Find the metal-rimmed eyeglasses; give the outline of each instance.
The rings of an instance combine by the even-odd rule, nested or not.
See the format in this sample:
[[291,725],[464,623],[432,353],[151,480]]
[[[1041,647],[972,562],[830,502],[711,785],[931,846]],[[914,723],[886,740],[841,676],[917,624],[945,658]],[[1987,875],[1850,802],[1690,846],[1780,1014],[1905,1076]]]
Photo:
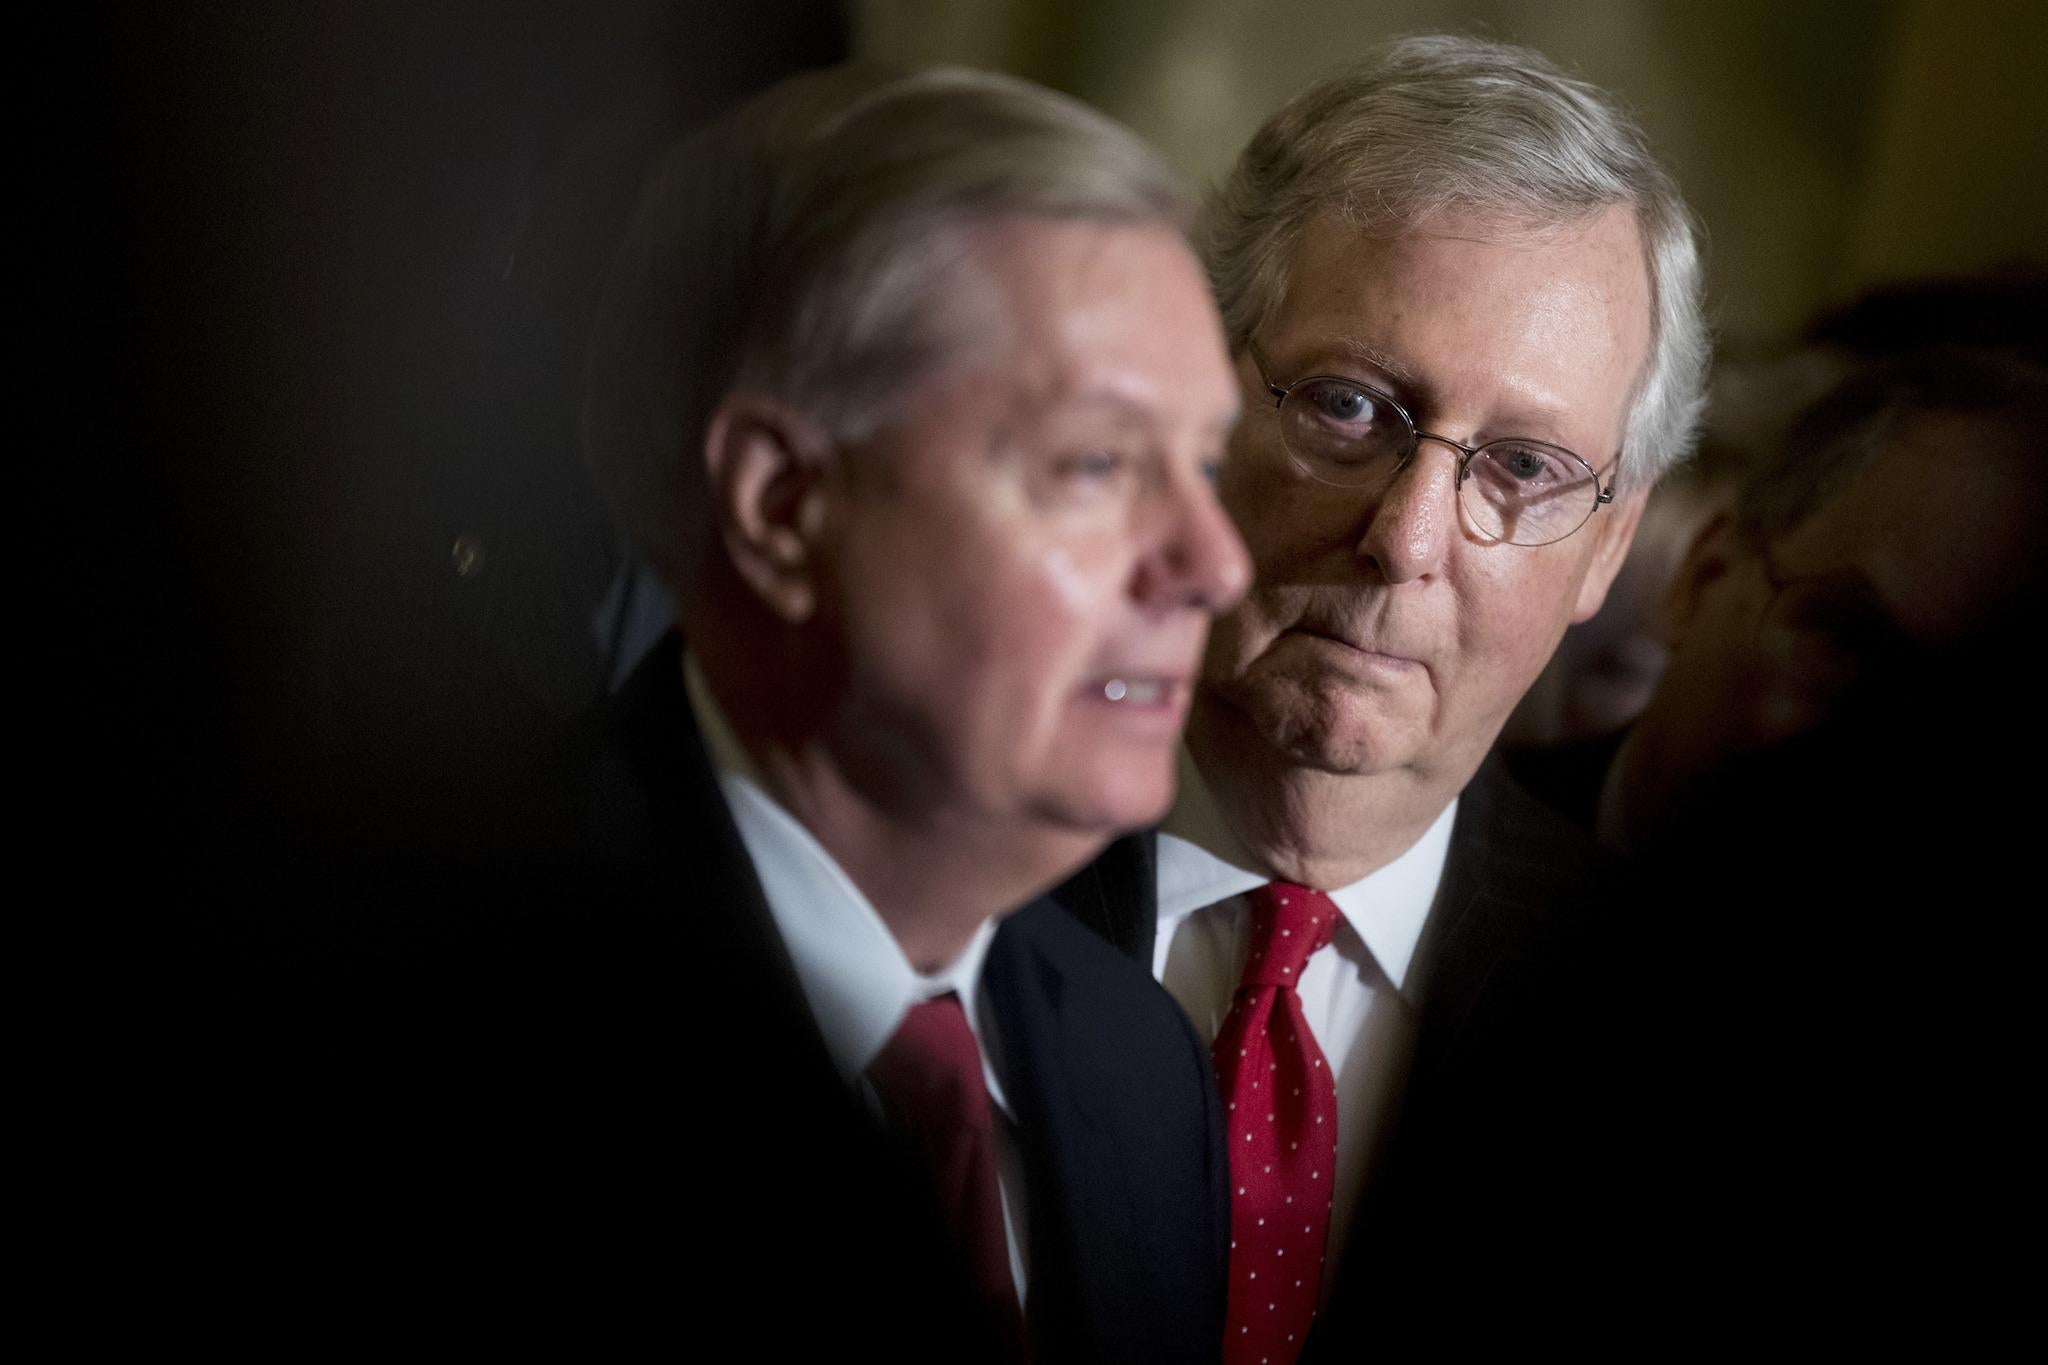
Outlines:
[[1592,465],[1564,447],[1532,439],[1505,438],[1474,447],[1419,429],[1406,409],[1392,396],[1362,381],[1331,375],[1310,376],[1285,386],[1274,383],[1256,342],[1247,345],[1261,379],[1275,400],[1280,419],[1282,445],[1291,460],[1309,477],[1338,487],[1369,487],[1383,482],[1409,462],[1423,440],[1437,441],[1458,451],[1457,478],[1458,498],[1475,532],[1489,540],[1531,547],[1547,545],[1569,537],[1615,496],[1612,479],[1604,486]]

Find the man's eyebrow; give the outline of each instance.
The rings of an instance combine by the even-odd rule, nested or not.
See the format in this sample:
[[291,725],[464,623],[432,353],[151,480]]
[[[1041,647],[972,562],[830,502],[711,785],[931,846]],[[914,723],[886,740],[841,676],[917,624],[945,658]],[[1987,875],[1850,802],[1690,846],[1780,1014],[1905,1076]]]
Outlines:
[[[1105,415],[1130,432],[1150,432],[1156,425],[1156,414],[1150,406],[1114,389],[1090,388],[1067,393],[1048,403],[1042,394],[1021,396],[1013,403],[1010,415],[1001,425],[999,443],[1006,444],[1020,432],[1054,418],[1057,414],[1081,411]],[[1233,397],[1227,409],[1219,409],[1214,419],[1204,425],[1203,432],[1220,442],[1226,440],[1242,417],[1243,404]]]
[[1336,347],[1347,355],[1368,365],[1402,384],[1413,386],[1419,382],[1416,372],[1373,343],[1354,335],[1346,334],[1336,338]]
[[[1425,405],[1430,396],[1430,386],[1417,371],[1405,365],[1390,353],[1358,336],[1346,334],[1334,338],[1335,348],[1386,376],[1401,392],[1396,395],[1406,403]],[[1516,407],[1519,411],[1507,411],[1507,426],[1527,428],[1502,434],[1559,442],[1556,432],[1560,419],[1568,410],[1567,405],[1550,393],[1512,390],[1523,401],[1519,404],[1503,404],[1503,410]]]
[[1039,415],[1044,418],[1063,412],[1101,413],[1112,417],[1122,424],[1136,428],[1148,425],[1151,414],[1145,405],[1120,392],[1103,388],[1085,388],[1064,393],[1053,403],[1041,405]]
[[[1056,408],[1105,411],[1132,427],[1151,427],[1159,414],[1152,405],[1113,388],[1091,388],[1073,392],[1064,396],[1052,407]],[[1219,408],[1214,420],[1203,427],[1205,431],[1213,430],[1226,436],[1242,416],[1242,403],[1233,396],[1227,408]]]

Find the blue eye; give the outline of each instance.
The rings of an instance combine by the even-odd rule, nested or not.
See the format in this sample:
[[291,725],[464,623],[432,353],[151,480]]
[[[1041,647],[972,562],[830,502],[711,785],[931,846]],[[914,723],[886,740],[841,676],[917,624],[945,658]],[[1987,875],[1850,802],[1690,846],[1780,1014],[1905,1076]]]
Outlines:
[[1128,462],[1121,452],[1110,450],[1093,450],[1063,457],[1055,467],[1059,477],[1092,480],[1108,479],[1121,472]]
[[1335,380],[1322,380],[1311,385],[1305,396],[1322,416],[1339,423],[1369,425],[1380,418],[1379,406],[1372,394]]
[[1312,477],[1341,484],[1362,482],[1377,476],[1405,457],[1410,444],[1410,428],[1393,401],[1360,382],[1326,376],[1306,380],[1290,389],[1281,405],[1282,437],[1288,451]]
[[[1489,460],[1514,483],[1530,490],[1567,483],[1575,472],[1562,457],[1534,446],[1510,444],[1497,444],[1485,448]],[[1583,478],[1584,471],[1578,469],[1578,474]]]

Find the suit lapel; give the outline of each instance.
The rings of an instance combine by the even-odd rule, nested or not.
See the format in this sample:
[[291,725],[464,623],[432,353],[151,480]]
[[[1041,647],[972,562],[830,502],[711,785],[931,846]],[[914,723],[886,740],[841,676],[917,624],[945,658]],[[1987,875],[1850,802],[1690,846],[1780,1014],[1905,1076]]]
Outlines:
[[1461,796],[1439,893],[1418,957],[1414,998],[1422,1002],[1415,1071],[1424,1071],[1424,1057],[1452,1044],[1482,998],[1488,981],[1503,949],[1506,914],[1513,909],[1496,898],[1492,874],[1494,797],[1489,782],[1476,779]]
[[1456,1266],[1428,1263],[1478,1222],[1503,1216],[1523,1182],[1544,1179],[1513,1163],[1547,1136],[1531,1130],[1542,1111],[1516,1106],[1527,1094],[1531,1065],[1549,1061],[1553,1050],[1531,1039],[1551,1038],[1552,1012],[1574,990],[1568,969],[1582,950],[1581,913],[1600,890],[1599,865],[1570,841],[1583,838],[1516,788],[1498,759],[1490,757],[1461,796],[1444,877],[1417,962],[1421,1007],[1416,1049],[1388,1162],[1364,1197],[1326,1317],[1310,1340],[1312,1361],[1347,1359],[1370,1343],[1402,1342],[1429,1327],[1416,1316],[1415,1285],[1446,1290],[1459,1279]]
[[1125,955],[1150,971],[1157,932],[1157,831],[1143,831],[1117,839],[1100,856],[1050,893],[1051,900]]
[[1044,898],[1010,918],[992,946],[984,979],[1000,1032],[1005,1080],[1028,1173],[1030,1252],[1029,1325],[1039,1359],[1088,1359],[1131,1328],[1122,1318],[1136,1304],[1162,1299],[1135,1239],[1140,1229],[1156,1229],[1188,1214],[1145,1205],[1138,1192],[1147,1186],[1133,1165],[1149,1155],[1129,1148],[1134,1110],[1145,1102],[1130,1091],[1129,1054],[1117,1047],[1114,1021],[1061,961],[1059,934],[1075,934],[1063,908]]
[[736,1005],[758,1018],[790,1022],[778,1032],[792,1084],[825,1093],[844,1090],[824,1044],[704,745],[681,677],[682,640],[672,632],[639,667],[612,702],[604,721],[604,748],[594,789],[595,819],[610,862],[629,870],[640,901],[636,912],[663,926],[661,940],[674,943],[679,985],[688,964],[712,965],[712,997],[734,996]]
[[1498,757],[1490,757],[1461,796],[1443,882],[1417,966],[1423,1020],[1416,1061],[1416,1077],[1426,1079],[1427,1067],[1455,1049],[1475,1020],[1493,1009],[1495,996],[1524,980],[1514,969],[1555,959],[1587,890],[1583,869],[1559,837],[1580,837],[1516,788]]

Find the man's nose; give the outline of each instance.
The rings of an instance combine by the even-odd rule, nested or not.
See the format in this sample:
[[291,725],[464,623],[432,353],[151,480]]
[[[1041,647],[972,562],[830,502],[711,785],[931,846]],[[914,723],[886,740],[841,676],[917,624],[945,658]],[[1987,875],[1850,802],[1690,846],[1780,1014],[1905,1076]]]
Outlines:
[[1193,605],[1216,615],[1237,604],[1250,585],[1251,563],[1242,540],[1208,480],[1192,477],[1173,492],[1156,546],[1140,565],[1135,591],[1140,603],[1157,611]]
[[1437,572],[1458,529],[1458,476],[1460,452],[1435,438],[1424,437],[1404,465],[1397,470],[1374,506],[1358,547],[1359,554],[1375,563],[1385,581],[1391,584],[1423,579]]

